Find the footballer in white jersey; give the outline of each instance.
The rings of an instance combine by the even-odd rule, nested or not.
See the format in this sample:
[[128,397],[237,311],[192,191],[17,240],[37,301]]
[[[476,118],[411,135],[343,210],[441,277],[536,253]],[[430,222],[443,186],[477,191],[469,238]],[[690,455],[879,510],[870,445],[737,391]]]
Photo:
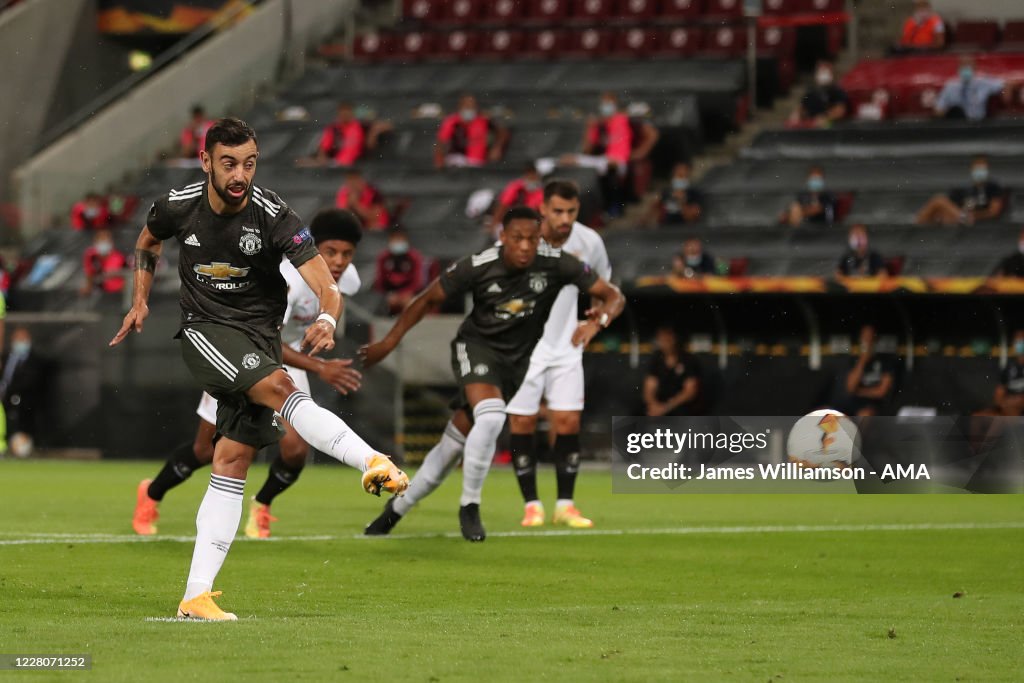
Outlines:
[[[310,389],[307,371],[312,371],[342,394],[359,389],[360,374],[351,367],[351,360],[317,358],[301,352],[301,344],[307,328],[314,323],[320,313],[319,301],[293,265],[285,259],[280,266],[280,271],[288,286],[287,307],[281,330],[285,368],[298,389],[308,394]],[[216,399],[204,392],[196,412],[201,421],[194,442],[180,446],[173,452],[161,471],[153,480],[145,480],[139,485],[133,527],[138,534],[149,535],[156,533],[157,506],[167,491],[185,481],[193,471],[212,462],[218,403]],[[319,212],[311,222],[310,229],[318,250],[325,259],[342,295],[351,296],[358,292],[362,282],[352,262],[362,232],[358,219],[348,211],[332,209]],[[297,480],[308,455],[309,445],[278,416],[278,423],[286,432],[279,443],[280,454],[271,465],[267,481],[253,500],[245,532],[248,537],[268,538],[270,523],[275,520],[269,511],[272,500]]]
[[[579,512],[573,500],[575,481],[579,465],[580,416],[584,406],[583,349],[608,320],[582,321],[578,319],[579,288],[570,285],[562,288],[548,317],[542,338],[533,350],[525,379],[505,410],[509,417],[513,462],[526,506],[522,526],[542,526],[545,520],[543,506],[537,496],[536,475],[535,429],[542,399],[546,401],[550,419],[558,493],[553,522],[573,528],[590,528],[594,524]],[[554,179],[545,183],[544,198],[540,211],[543,218],[541,230],[542,241],[549,246],[571,254],[588,265],[601,279],[610,280],[611,268],[604,242],[596,231],[576,221],[580,205],[578,186],[570,181]]]

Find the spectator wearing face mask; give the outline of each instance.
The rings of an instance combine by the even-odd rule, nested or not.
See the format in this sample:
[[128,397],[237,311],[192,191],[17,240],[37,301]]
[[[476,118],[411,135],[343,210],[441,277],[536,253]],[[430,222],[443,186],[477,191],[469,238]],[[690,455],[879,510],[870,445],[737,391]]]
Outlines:
[[103,228],[110,224],[110,213],[105,201],[97,193],[88,193],[86,197],[73,205],[70,217],[72,228],[77,231]]
[[[38,411],[45,387],[45,364],[32,349],[32,335],[26,327],[17,327],[12,334],[9,352],[4,356],[0,373],[0,396],[6,416],[6,432],[15,451],[14,444],[19,440],[28,444],[28,451],[37,433]],[[23,456],[28,453],[18,453]]]
[[340,187],[336,195],[335,202],[336,207],[349,210],[356,214],[366,228],[372,230],[384,230],[389,226],[390,216],[383,197],[376,187],[367,182],[360,171],[353,169],[346,173],[345,183]]
[[324,129],[318,146],[317,161],[321,163],[331,163],[342,166],[351,166],[363,155],[366,144],[365,126],[356,118],[352,105],[348,103],[342,103],[337,107],[335,120]]
[[123,291],[125,283],[124,271],[126,263],[126,256],[115,248],[111,232],[105,229],[97,232],[92,245],[85,250],[83,257],[83,269],[86,276],[86,280],[80,291],[83,296],[88,295],[97,290],[107,294],[117,294]]
[[946,30],[942,18],[932,10],[929,0],[915,0],[913,13],[904,21],[901,33],[901,37],[896,52],[916,52],[940,50],[945,46],[946,38]]
[[393,228],[389,233],[387,246],[377,257],[374,289],[384,295],[386,307],[389,314],[398,314],[424,285],[423,258],[418,251],[410,247],[407,234],[403,228]]
[[789,124],[795,127],[827,127],[845,118],[849,109],[849,99],[845,90],[835,84],[834,67],[830,61],[822,60],[817,63],[814,85],[808,89],[802,98],[800,104],[790,117]]
[[434,155],[435,168],[472,166],[477,167],[501,160],[509,137],[509,130],[480,111],[476,98],[470,94],[463,94],[459,101],[459,111],[450,115],[443,120],[438,132]]
[[1006,204],[1005,198],[1006,190],[998,183],[991,179],[987,157],[979,156],[973,160],[970,173],[972,183],[967,187],[951,189],[947,194],[933,196],[917,214],[916,223],[920,225],[936,224],[945,225],[953,225],[957,224],[972,225],[977,222],[997,219],[1002,215]]
[[950,80],[945,84],[936,101],[934,112],[936,117],[951,119],[967,119],[973,121],[979,121],[988,117],[988,101],[992,96],[1002,93],[1007,96],[1006,83],[1003,79],[984,76],[976,73],[974,58],[968,54],[961,57],[958,76]]
[[797,194],[796,199],[779,217],[779,221],[796,228],[806,222],[822,224],[831,224],[835,221],[837,202],[836,197],[826,190],[824,174],[822,167],[815,166],[810,169],[806,183],[806,189]]
[[848,248],[839,261],[836,272],[836,277],[872,277],[886,274],[885,264],[881,254],[869,248],[868,232],[866,226],[858,224],[851,227],[848,234]]
[[1010,351],[1010,357],[1005,368],[1000,372],[1000,380],[994,391],[992,407],[981,411],[975,414],[984,415],[1017,417],[1024,414],[1024,329],[1018,329],[1013,336]]
[[524,205],[537,210],[543,202],[544,195],[541,177],[533,162],[528,162],[521,176],[509,182],[501,192],[494,210],[492,219],[494,225],[500,225],[508,209],[517,205]]
[[675,165],[668,185],[663,192],[660,202],[653,207],[652,214],[648,222],[655,225],[680,225],[698,222],[700,218],[704,202],[704,197],[702,192],[691,183],[691,166],[685,162],[680,162]]
[[1004,258],[997,266],[991,276],[999,277],[1024,278],[1024,230],[1022,230],[1018,239],[1017,250],[1012,254]]
[[702,242],[696,238],[692,237],[685,240],[682,251],[674,255],[672,265],[672,275],[688,279],[700,278],[705,275],[713,275],[717,273],[717,263],[713,256],[706,252],[703,248]]
[[215,121],[208,118],[202,106],[196,105],[191,109],[191,117],[188,123],[182,130],[179,137],[179,156],[183,159],[198,161],[198,151],[204,148],[206,133]]

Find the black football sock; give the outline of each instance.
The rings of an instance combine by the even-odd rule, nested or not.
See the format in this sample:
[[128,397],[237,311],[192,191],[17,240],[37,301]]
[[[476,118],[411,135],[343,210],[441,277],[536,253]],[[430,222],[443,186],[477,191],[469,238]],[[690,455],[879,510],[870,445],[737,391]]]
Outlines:
[[270,506],[274,498],[291,486],[296,482],[304,467],[304,464],[296,467],[286,464],[279,455],[271,464],[266,482],[255,497],[256,502]]
[[151,499],[161,501],[166,492],[188,479],[194,471],[204,466],[195,456],[192,442],[187,442],[179,446],[174,450],[162,469],[152,481],[148,489],[148,494]]
[[530,502],[538,499],[536,477],[536,455],[534,451],[534,434],[510,434],[510,442],[513,466],[524,501]]
[[578,434],[556,435],[554,446],[554,461],[556,470],[557,490],[557,499],[562,500],[573,500],[575,483],[578,473],[580,457],[580,440]]

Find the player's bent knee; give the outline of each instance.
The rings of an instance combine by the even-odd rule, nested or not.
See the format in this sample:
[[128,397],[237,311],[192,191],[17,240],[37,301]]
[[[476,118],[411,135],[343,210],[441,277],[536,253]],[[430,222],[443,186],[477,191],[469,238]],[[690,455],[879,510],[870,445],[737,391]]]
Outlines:
[[528,416],[509,414],[508,416],[510,431],[514,434],[531,434],[536,430],[537,419],[537,415]]
[[257,403],[271,408],[279,411],[287,398],[298,390],[290,376],[282,369],[278,369],[255,384],[247,392],[251,400]]
[[474,407],[473,412],[475,425],[474,430],[481,430],[488,434],[490,438],[496,439],[503,427],[506,419],[505,402],[498,398],[490,398],[479,401]]
[[580,415],[578,412],[556,412],[552,411],[551,416],[552,426],[556,434],[562,435],[571,434],[578,434],[581,428]]

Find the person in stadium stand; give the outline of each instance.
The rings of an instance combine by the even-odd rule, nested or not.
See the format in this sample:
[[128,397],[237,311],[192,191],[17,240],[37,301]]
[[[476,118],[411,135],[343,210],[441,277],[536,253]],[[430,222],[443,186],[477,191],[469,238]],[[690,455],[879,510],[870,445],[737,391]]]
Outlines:
[[17,326],[11,336],[9,350],[3,357],[0,373],[0,398],[6,418],[6,433],[13,444],[20,439],[26,442],[30,452],[40,426],[38,409],[44,399],[46,368],[46,363],[33,351],[32,336],[29,330],[23,326]]
[[999,277],[1024,278],[1024,230],[1022,230],[1018,238],[1017,248],[1015,252],[1001,260],[994,270],[991,276]]
[[701,240],[695,237],[689,237],[684,241],[681,251],[673,256],[672,265],[672,275],[689,279],[698,278],[704,275],[715,275],[718,271],[717,262],[713,256],[704,250]]
[[492,216],[493,225],[500,225],[506,212],[514,205],[524,205],[534,209],[539,209],[544,200],[544,187],[541,180],[541,175],[532,161],[527,163],[521,176],[509,182],[503,189],[500,194]]
[[389,230],[387,247],[377,256],[374,285],[374,290],[384,295],[388,313],[394,315],[401,311],[424,286],[424,261],[421,253],[410,246],[407,232],[402,227],[396,227]]
[[979,75],[976,71],[974,58],[970,55],[963,55],[960,60],[958,75],[945,84],[936,101],[934,111],[935,117],[953,119],[967,119],[973,121],[983,121],[988,115],[988,102],[991,97],[1003,93],[1006,97],[1010,94],[1003,79]]
[[363,125],[356,117],[352,105],[348,103],[340,103],[337,108],[335,120],[324,129],[321,136],[317,152],[317,161],[321,163],[331,163],[341,166],[351,166],[362,157],[366,144],[366,132]]
[[335,204],[337,208],[350,210],[358,216],[364,226],[372,230],[384,230],[388,228],[390,223],[390,216],[383,196],[377,188],[368,182],[359,170],[351,169],[345,173],[345,181],[336,194]]
[[81,295],[86,296],[98,290],[106,294],[119,294],[124,290],[125,282],[125,268],[127,260],[124,254],[115,247],[110,229],[103,229],[95,232],[93,244],[86,249],[83,255],[83,270],[86,278],[80,290]]
[[368,493],[402,493],[409,480],[390,460],[366,444],[341,418],[315,404],[306,392],[300,391],[282,366],[280,324],[287,309],[287,283],[280,273],[280,262],[286,257],[318,298],[320,313],[305,333],[300,347],[313,355],[331,349],[343,299],[327,264],[317,251],[308,228],[277,194],[253,184],[258,152],[256,134],[244,121],[231,118],[218,120],[209,130],[200,157],[207,179],[170,192],[154,202],[137,242],[133,304],[109,346],[120,344],[132,332],[141,333],[149,311],[147,302],[164,239],[178,239],[182,314],[179,335],[183,359],[198,383],[218,400],[217,433],[210,484],[197,515],[195,547],[185,593],[177,609],[178,617],[223,621],[238,619],[216,605],[213,583],[227,555],[241,519],[246,474],[259,448],[279,440],[282,433],[274,416],[280,414],[310,445],[363,473],[361,484]]
[[108,206],[101,196],[95,193],[89,193],[81,200],[73,205],[70,217],[71,226],[74,230],[79,231],[90,229],[97,229],[106,227],[112,222]]
[[700,415],[703,411],[702,398],[701,371],[698,361],[684,349],[674,328],[670,325],[662,325],[657,329],[654,341],[655,351],[645,377],[643,387],[643,397],[646,415],[650,417]]
[[700,218],[704,202],[703,193],[693,185],[691,178],[691,166],[685,162],[678,162],[674,167],[668,186],[664,189],[659,203],[652,207],[652,211],[646,222],[650,225],[669,225],[674,226],[698,222]]
[[914,0],[914,12],[904,21],[897,51],[902,52],[915,52],[940,50],[945,47],[946,39],[946,28],[942,19],[932,8],[929,0]]
[[1002,215],[1006,205],[1006,190],[1002,185],[991,178],[988,160],[983,156],[978,156],[973,160],[970,171],[971,184],[965,187],[952,189],[946,194],[933,196],[917,214],[916,223],[920,225],[934,224],[947,225],[963,224],[972,225],[978,222],[997,219]]
[[[463,486],[459,512],[461,532],[466,541],[483,541],[487,535],[480,518],[481,491],[505,420],[506,403],[520,387],[527,372],[533,350],[562,288],[570,284],[591,295],[593,305],[586,316],[604,328],[623,310],[624,298],[617,288],[598,277],[592,269],[567,252],[541,244],[541,216],[528,207],[513,207],[506,215],[500,245],[458,260],[407,306],[386,337],[362,350],[367,368],[390,354],[408,331],[422,319],[429,309],[450,298],[472,293],[473,306],[452,343],[452,368],[461,390],[453,405],[456,411],[440,442],[429,452],[405,496],[388,500],[382,513],[366,527],[366,535],[386,535],[415,504],[437,488],[464,453]],[[577,327],[572,340],[577,345],[593,334],[591,326]]]
[[891,360],[875,352],[875,344],[878,336],[873,325],[865,325],[860,329],[859,342],[860,352],[851,369],[845,376],[844,388],[846,396],[842,401],[841,411],[849,415],[864,416],[876,415],[892,392],[894,384],[894,374]]
[[805,222],[831,224],[835,222],[836,216],[837,201],[834,195],[827,191],[823,169],[819,166],[813,166],[809,171],[805,190],[798,193],[796,199],[780,217],[780,221],[794,227],[799,226]]
[[[578,529],[593,527],[593,522],[581,514],[574,501],[575,484],[579,468],[581,414],[584,407],[583,351],[601,328],[599,321],[590,320],[580,321],[578,314],[579,289],[574,284],[562,288],[549,315],[541,338],[533,350],[525,378],[506,408],[509,420],[512,459],[524,504],[524,516],[520,524],[525,527],[543,526],[546,514],[537,492],[537,458],[535,435],[542,399],[546,401],[549,422],[554,433],[553,451],[557,491],[553,523]],[[553,178],[545,184],[542,206],[541,245],[572,255],[587,264],[603,281],[611,280],[611,268],[604,242],[596,231],[577,221],[580,208],[580,189],[574,182]]]
[[480,111],[476,98],[471,94],[465,94],[460,97],[457,111],[444,118],[438,130],[434,153],[435,168],[471,166],[475,167],[483,166],[489,162],[496,162],[501,159],[510,136],[508,129]]
[[[321,359],[301,353],[300,344],[307,329],[317,319],[318,300],[289,261],[281,261],[280,270],[288,285],[288,302],[281,331],[283,358],[286,370],[302,392],[309,393],[308,372],[314,374],[341,394],[359,390],[361,375],[351,367],[352,361],[343,359]],[[158,506],[168,491],[187,480],[195,470],[213,461],[218,401],[204,391],[196,412],[200,420],[195,438],[174,450],[156,477],[143,480],[136,489],[136,505],[132,525],[137,535],[157,534]],[[351,296],[359,291],[360,280],[352,261],[362,234],[358,219],[350,211],[327,209],[317,213],[310,225],[310,232],[320,254],[327,263],[342,295]],[[266,482],[251,501],[245,535],[251,538],[269,538],[271,522],[278,520],[270,513],[272,501],[296,482],[304,467],[309,453],[309,445],[289,423],[283,422],[285,433],[279,444],[280,453],[270,466]]]
[[1012,341],[1010,351],[1010,357],[1005,368],[1000,372],[1000,380],[994,391],[992,407],[975,413],[981,415],[1018,417],[1024,415],[1024,329],[1020,329],[1015,332]]
[[802,127],[828,127],[845,118],[849,110],[849,99],[845,90],[835,83],[834,64],[827,60],[819,60],[816,67],[814,82],[801,99],[799,105],[790,118],[790,125]]
[[206,133],[214,121],[207,118],[203,106],[196,105],[192,108],[190,121],[182,130],[179,137],[179,156],[184,159],[196,159],[199,152],[203,147]]
[[867,227],[862,224],[851,225],[848,235],[848,247],[839,260],[836,272],[836,277],[870,277],[887,274],[884,259],[878,252],[870,248]]

